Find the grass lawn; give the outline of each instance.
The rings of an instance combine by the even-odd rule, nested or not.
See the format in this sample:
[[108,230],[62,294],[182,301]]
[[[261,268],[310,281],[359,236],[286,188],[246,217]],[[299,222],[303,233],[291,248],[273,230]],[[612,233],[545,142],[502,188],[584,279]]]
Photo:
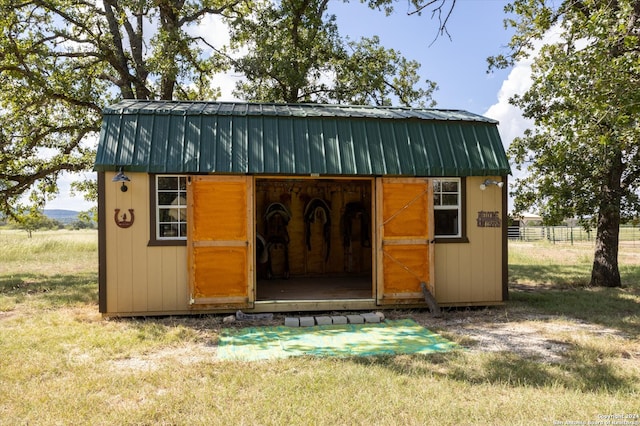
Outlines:
[[[552,245],[544,243],[510,243],[510,301],[500,308],[447,310],[443,321],[432,321],[428,313],[417,311],[392,311],[387,315],[414,319],[469,349],[441,354],[340,358],[303,357],[261,362],[221,362],[215,358],[218,335],[223,327],[222,316],[148,318],[144,319],[102,319],[97,308],[97,233],[93,231],[55,231],[34,233],[30,240],[24,232],[0,229],[0,425],[29,424],[87,424],[96,425],[155,424],[202,425],[234,424],[253,425],[547,425],[575,422],[610,424],[640,424],[640,245],[621,247],[620,264],[624,287],[619,289],[593,289],[587,287],[592,249],[589,245]],[[466,333],[472,327],[485,327],[489,333],[497,326],[532,328],[550,344],[564,347],[556,361],[509,350],[485,350],[475,335]]]

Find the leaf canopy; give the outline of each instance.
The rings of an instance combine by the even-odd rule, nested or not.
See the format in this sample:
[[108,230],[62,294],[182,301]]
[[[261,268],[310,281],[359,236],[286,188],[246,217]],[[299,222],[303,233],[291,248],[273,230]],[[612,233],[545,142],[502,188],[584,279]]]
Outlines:
[[527,170],[527,175],[516,182],[516,208],[520,211],[536,207],[552,224],[568,217],[596,218],[604,195],[614,195],[608,202],[611,208],[619,209],[624,218],[638,214],[638,186],[640,182],[640,127],[638,121],[640,107],[640,2],[628,0],[614,2],[592,0],[563,2],[555,8],[541,0],[521,0],[513,3],[509,9],[519,15],[520,21],[513,21],[518,31],[512,42],[513,60],[529,55],[534,42],[550,32],[556,34],[555,41],[546,43],[541,47],[532,67],[532,86],[527,92],[512,99],[513,103],[521,108],[525,117],[533,119],[536,126],[514,141],[509,151],[518,168]]

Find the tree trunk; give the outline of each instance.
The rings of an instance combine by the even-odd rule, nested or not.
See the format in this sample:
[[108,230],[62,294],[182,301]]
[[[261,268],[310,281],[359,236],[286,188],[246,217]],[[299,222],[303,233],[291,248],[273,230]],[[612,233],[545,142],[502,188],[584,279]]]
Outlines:
[[618,264],[619,235],[621,199],[621,180],[623,167],[621,153],[617,152],[611,162],[606,183],[603,187],[598,215],[596,241],[590,286],[613,287],[621,287],[621,279]]
[[599,213],[597,229],[595,252],[590,285],[592,286],[621,287],[621,280],[618,265],[619,228],[620,220],[619,214],[606,208],[605,211]]

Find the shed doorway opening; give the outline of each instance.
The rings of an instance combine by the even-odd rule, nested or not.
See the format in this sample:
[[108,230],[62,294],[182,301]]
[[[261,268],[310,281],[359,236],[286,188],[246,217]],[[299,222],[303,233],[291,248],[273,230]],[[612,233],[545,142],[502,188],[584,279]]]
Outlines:
[[350,179],[278,178],[261,178],[255,180],[255,214],[256,236],[255,253],[256,268],[256,301],[305,300],[332,300],[375,299],[372,269],[372,249],[374,238],[372,234],[372,197],[374,181],[370,178]]

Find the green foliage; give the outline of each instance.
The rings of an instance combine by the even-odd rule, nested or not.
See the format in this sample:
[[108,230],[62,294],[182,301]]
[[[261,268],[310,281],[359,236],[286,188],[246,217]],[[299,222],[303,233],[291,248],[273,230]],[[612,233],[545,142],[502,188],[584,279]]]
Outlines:
[[224,57],[215,53],[205,55],[203,49],[210,47],[201,38],[186,29],[213,15],[232,16],[246,11],[250,1],[203,0],[186,2],[158,1],[106,1],[101,3],[48,0],[34,3],[11,0],[1,0],[0,6],[0,95],[0,211],[10,215],[15,214],[17,202],[29,193],[32,205],[39,207],[58,192],[57,181],[62,172],[87,170],[92,167],[95,156],[93,141],[99,131],[102,108],[122,98],[153,99],[208,99],[216,96],[218,91],[210,85],[213,74],[225,68]]
[[421,64],[405,59],[398,51],[382,48],[378,37],[346,42],[340,37],[334,15],[327,15],[327,0],[304,1],[300,0],[287,0],[277,3],[268,1],[260,3],[252,15],[232,22],[232,47],[236,49],[248,49],[248,54],[233,62],[236,71],[243,73],[247,79],[237,84],[236,96],[252,101],[275,102],[310,102],[389,105],[395,101],[404,105],[434,105],[431,96],[436,87],[435,83],[427,81],[425,86],[421,87],[418,71]]
[[[510,44],[512,51],[511,61],[529,56],[535,41],[543,41],[532,67],[532,86],[527,92],[512,99],[512,103],[522,109],[525,117],[533,119],[536,127],[512,143],[509,152],[518,169],[526,169],[526,176],[515,181],[515,210],[522,211],[532,209],[539,211],[548,224],[558,223],[565,217],[576,217],[597,222],[599,243],[596,253],[592,281],[594,285],[620,285],[617,270],[617,235],[620,221],[637,215],[640,208],[638,193],[640,182],[640,127],[637,120],[640,106],[640,0],[626,0],[607,2],[592,0],[576,2],[567,0],[553,5],[541,0],[517,0],[506,9],[518,16],[506,22],[517,30]],[[492,58],[494,65],[509,64],[508,59]],[[555,40],[542,40],[548,32],[555,34]]]
[[351,53],[345,56],[336,66],[335,99],[339,102],[356,104],[390,105],[395,102],[405,106],[433,107],[436,103],[432,98],[433,91],[437,90],[437,84],[426,79],[424,87],[420,83],[419,70],[421,65],[417,61],[407,60],[397,51],[393,49],[386,49],[379,45],[379,37],[375,36],[371,38],[364,38],[357,42],[350,41],[347,45]]
[[543,46],[533,66],[533,85],[524,95],[515,97],[512,102],[523,109],[525,116],[534,119],[536,127],[514,142],[509,151],[519,168],[526,168],[531,174],[517,183],[516,204],[519,209],[538,207],[546,217],[596,216],[605,192],[613,192],[622,203],[622,216],[631,217],[639,210],[637,194],[640,175],[638,143],[640,132],[636,117],[640,110],[640,40],[638,36],[640,26],[637,1],[620,1],[618,9],[608,2],[564,2],[556,11],[543,6],[533,6],[534,2],[517,1],[512,9],[521,15],[519,38],[515,39],[520,49],[532,46],[524,42],[539,37],[553,26],[562,34],[561,40]]
[[30,209],[28,210],[24,210],[20,213],[14,216],[14,219],[18,228],[27,232],[30,239],[31,239],[33,231],[40,230],[60,229],[64,227],[60,222],[49,218],[40,211],[36,209]]

